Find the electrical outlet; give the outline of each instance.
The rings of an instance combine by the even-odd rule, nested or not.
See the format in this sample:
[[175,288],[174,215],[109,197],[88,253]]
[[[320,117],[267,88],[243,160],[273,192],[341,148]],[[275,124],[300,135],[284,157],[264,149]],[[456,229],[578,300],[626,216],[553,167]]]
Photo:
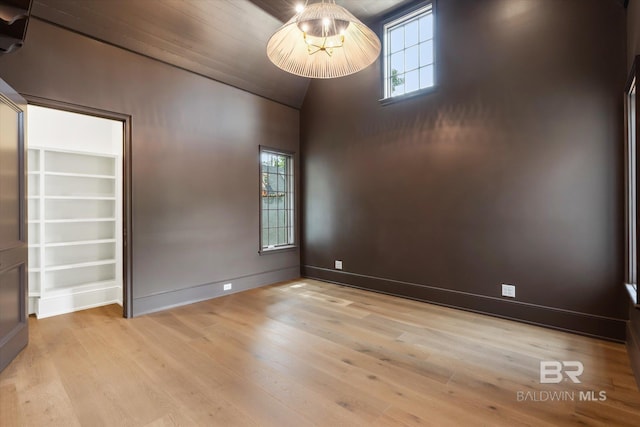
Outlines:
[[228,283],[223,285],[223,290],[226,291],[231,290],[232,288],[232,284],[230,283]]
[[502,284],[502,296],[506,297],[515,298],[516,294],[515,285],[509,284]]
[[340,260],[335,260],[335,269],[340,270],[344,269],[343,268],[343,262]]

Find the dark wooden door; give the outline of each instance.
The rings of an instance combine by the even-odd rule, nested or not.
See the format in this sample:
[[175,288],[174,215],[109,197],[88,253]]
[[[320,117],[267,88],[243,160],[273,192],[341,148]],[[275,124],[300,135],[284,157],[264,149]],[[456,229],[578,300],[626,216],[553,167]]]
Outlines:
[[4,369],[28,343],[27,304],[27,257],[26,202],[25,135],[26,101],[4,82],[0,79],[0,370]]

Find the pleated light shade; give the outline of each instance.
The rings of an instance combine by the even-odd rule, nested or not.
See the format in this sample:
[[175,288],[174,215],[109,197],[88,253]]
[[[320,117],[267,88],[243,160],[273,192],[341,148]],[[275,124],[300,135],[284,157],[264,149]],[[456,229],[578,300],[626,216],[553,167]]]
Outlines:
[[373,63],[380,54],[381,44],[375,33],[344,8],[331,1],[306,5],[305,9],[294,16],[274,33],[267,44],[267,55],[276,66],[290,73],[300,76],[312,78],[337,78],[357,72]]

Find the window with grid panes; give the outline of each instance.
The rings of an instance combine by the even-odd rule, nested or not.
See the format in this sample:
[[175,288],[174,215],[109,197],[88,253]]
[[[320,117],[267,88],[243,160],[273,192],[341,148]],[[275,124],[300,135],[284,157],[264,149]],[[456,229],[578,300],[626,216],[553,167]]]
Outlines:
[[260,239],[262,251],[275,250],[293,246],[295,242],[294,223],[295,214],[294,207],[294,183],[293,154],[265,148],[260,148],[260,181],[261,223]]
[[428,4],[384,25],[384,95],[385,99],[403,95],[433,87],[435,83],[434,54],[434,17],[432,4]]

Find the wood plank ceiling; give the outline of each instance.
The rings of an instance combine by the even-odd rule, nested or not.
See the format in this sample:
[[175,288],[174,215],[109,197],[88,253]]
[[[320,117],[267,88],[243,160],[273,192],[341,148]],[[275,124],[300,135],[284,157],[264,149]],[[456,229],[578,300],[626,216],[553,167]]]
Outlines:
[[[344,7],[361,20],[368,21],[385,13],[403,4],[407,4],[415,0],[337,0],[336,3]],[[303,0],[249,0],[281,21],[284,22],[288,21],[293,15],[296,4],[306,2]],[[309,0],[309,3],[314,3],[320,0]]]
[[[147,56],[296,108],[302,105],[309,81],[282,71],[270,63],[266,55],[266,44],[270,36],[281,24],[292,16],[296,0],[134,0],[34,0],[32,16],[129,50]],[[372,19],[409,0],[338,0],[337,3],[343,5],[362,20]]]

